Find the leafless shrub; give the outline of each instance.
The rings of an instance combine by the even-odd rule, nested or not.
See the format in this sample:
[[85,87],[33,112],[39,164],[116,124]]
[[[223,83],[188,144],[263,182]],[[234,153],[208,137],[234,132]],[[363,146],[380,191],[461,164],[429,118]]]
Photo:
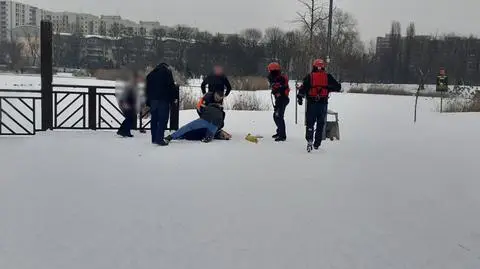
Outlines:
[[[356,93],[371,94],[384,95],[407,96],[414,96],[415,94],[414,92],[402,89],[390,87],[389,86],[377,85],[373,85],[371,86],[365,90],[363,88],[359,87],[354,87],[349,90],[349,93]],[[437,92],[423,91],[419,92],[419,96],[424,97],[441,97],[442,94]]]
[[254,92],[241,92],[243,93],[239,93],[233,97],[232,103],[230,105],[230,109],[232,110],[253,111],[261,111],[268,110],[268,105],[263,102],[262,101]]
[[444,103],[442,111],[447,113],[462,112],[480,112],[480,90],[472,87],[460,86],[455,86],[449,93],[447,98]]
[[415,94],[412,92],[401,89],[393,89],[386,87],[380,87],[374,86],[369,88],[365,91],[365,93],[370,94],[390,95],[407,96],[412,96]]
[[182,73],[178,71],[172,67],[172,72],[175,82],[177,85],[182,86],[188,85],[188,80],[186,76]]
[[353,87],[351,88],[350,88],[348,92],[351,93],[365,93],[364,89],[360,87]]
[[252,76],[247,76],[245,77],[234,77],[230,79],[231,84],[233,89],[237,91],[256,91],[265,90],[269,88],[268,83],[266,79],[262,77]]
[[180,110],[185,110],[196,109],[196,106],[199,100],[199,97],[192,91],[188,89],[180,89],[180,101],[179,99],[180,105],[179,103]]

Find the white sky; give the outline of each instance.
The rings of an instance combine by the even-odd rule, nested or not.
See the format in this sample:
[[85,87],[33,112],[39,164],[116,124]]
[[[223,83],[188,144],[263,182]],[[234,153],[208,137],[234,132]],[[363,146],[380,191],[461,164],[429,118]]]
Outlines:
[[[128,1],[124,0],[21,0],[19,1],[55,11],[66,11],[91,13],[97,15],[120,15],[125,18],[136,20],[156,20],[165,25],[185,24],[209,31],[229,33],[236,32],[249,27],[264,29],[271,26],[278,26],[285,29],[290,29],[296,27],[292,22],[302,6],[295,0],[132,0]],[[469,34],[480,35],[480,0],[474,0],[342,0],[334,0],[335,5],[353,14],[357,20],[362,40],[368,40],[377,36],[382,36],[389,31],[391,20],[397,20],[401,22],[403,32],[410,21],[416,22],[417,33],[427,34],[432,33],[454,32],[462,34]]]

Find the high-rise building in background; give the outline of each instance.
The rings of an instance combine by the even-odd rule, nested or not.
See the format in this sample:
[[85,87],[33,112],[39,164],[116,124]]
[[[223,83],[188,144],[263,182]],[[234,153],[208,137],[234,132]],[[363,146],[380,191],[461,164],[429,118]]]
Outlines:
[[94,15],[81,13],[63,12],[53,12],[44,10],[42,13],[42,19],[51,21],[53,25],[54,32],[61,33],[76,33],[86,35],[98,35],[100,32],[100,27],[101,23],[99,17]]
[[29,5],[9,0],[0,0],[0,41],[6,41],[11,40],[16,28],[26,26],[40,27],[40,20],[48,20],[52,22],[54,32],[59,33],[69,33],[73,34],[110,36],[117,35],[133,35],[137,34],[150,35],[153,29],[162,28],[159,22],[151,21],[142,21],[139,23],[123,18],[117,15],[111,16],[106,15],[98,16],[89,14],[69,12],[56,12],[45,10]]
[[36,7],[29,5],[13,1],[7,0],[0,0],[0,41],[10,40],[14,34],[15,30],[19,27],[26,26],[32,26],[39,27],[42,16],[42,10]]

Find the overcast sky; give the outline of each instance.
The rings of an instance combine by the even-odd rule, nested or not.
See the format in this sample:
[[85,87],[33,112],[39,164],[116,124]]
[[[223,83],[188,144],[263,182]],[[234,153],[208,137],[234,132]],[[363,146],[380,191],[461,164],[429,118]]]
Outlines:
[[[272,26],[278,26],[285,29],[295,28],[293,21],[301,7],[297,0],[127,0],[19,0],[19,1],[55,11],[67,11],[91,13],[97,15],[120,15],[125,18],[136,20],[156,20],[165,25],[185,24],[198,27],[202,30],[229,33],[238,32],[243,29],[251,27],[263,29]],[[399,20],[402,24],[402,32],[410,21],[416,22],[417,33],[457,32],[463,34],[471,34],[480,35],[480,0],[334,0],[336,6],[353,14],[357,21],[362,40],[366,41],[377,36],[382,36],[389,31],[389,25],[392,20]]]

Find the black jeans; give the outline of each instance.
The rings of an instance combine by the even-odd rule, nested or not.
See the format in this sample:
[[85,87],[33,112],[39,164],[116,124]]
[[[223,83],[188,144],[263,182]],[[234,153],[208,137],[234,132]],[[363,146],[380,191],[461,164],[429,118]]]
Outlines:
[[287,97],[280,97],[275,99],[274,111],[273,118],[275,123],[277,127],[277,129],[276,133],[279,137],[286,138],[286,129],[284,117],[286,108],[289,103],[289,98]]
[[131,135],[131,130],[134,128],[137,117],[136,119],[137,112],[133,109],[127,109],[122,111],[124,115],[125,119],[124,120],[120,126],[118,130],[118,134],[123,135]]
[[323,138],[323,132],[327,115],[328,107],[328,103],[320,102],[308,101],[307,105],[306,122],[306,141],[313,141],[315,123],[316,123],[315,140],[315,144],[320,145]]
[[169,120],[170,106],[169,102],[162,100],[151,100],[151,129],[152,143],[158,143],[164,139],[164,133],[167,127],[168,121]]

